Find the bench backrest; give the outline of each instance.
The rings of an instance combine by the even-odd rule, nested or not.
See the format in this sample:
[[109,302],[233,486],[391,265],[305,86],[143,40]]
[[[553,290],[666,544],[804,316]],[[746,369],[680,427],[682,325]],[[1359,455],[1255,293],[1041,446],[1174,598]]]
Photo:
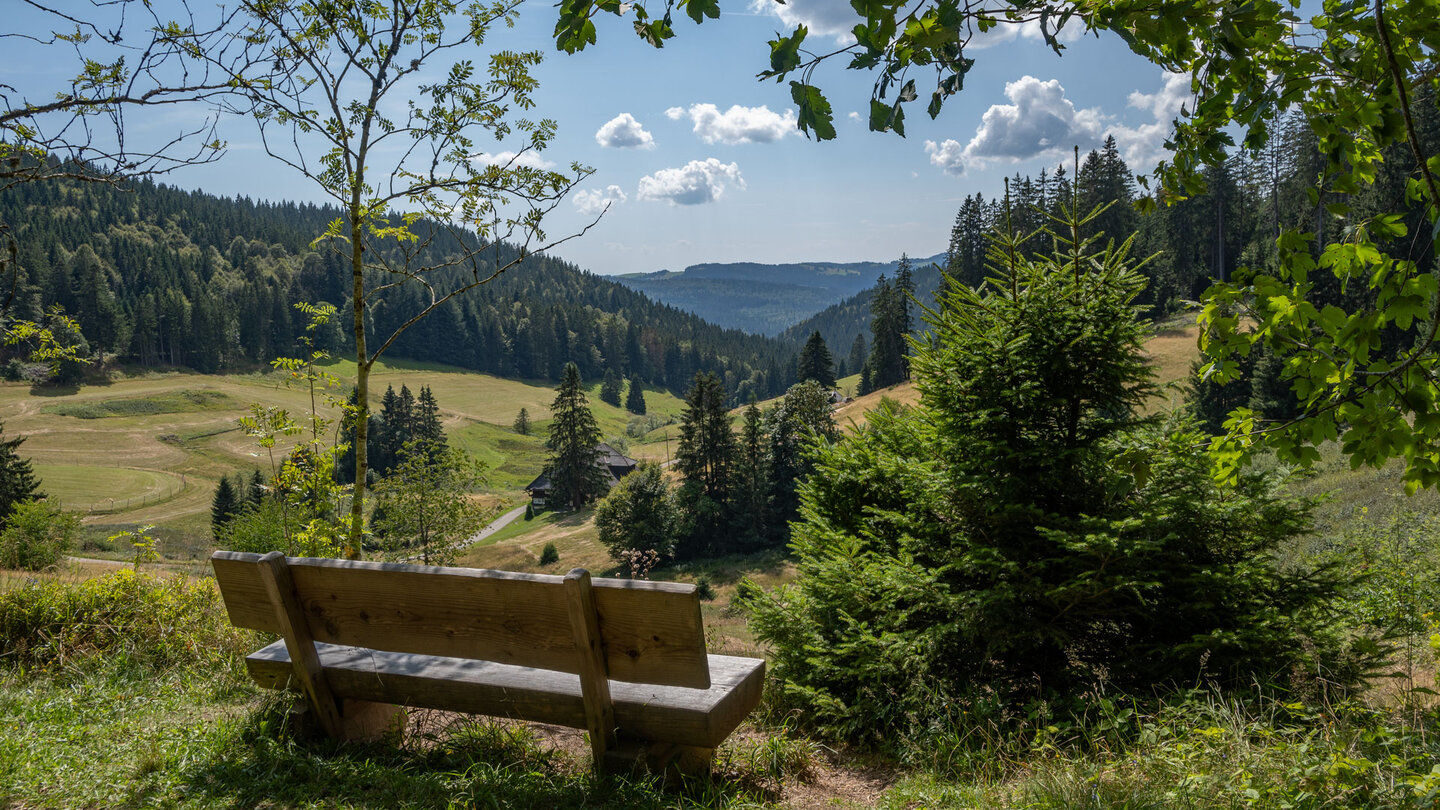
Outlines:
[[[314,641],[389,651],[474,659],[574,673],[582,668],[562,577],[488,570],[310,558],[285,558],[298,605]],[[609,679],[629,682],[698,688],[711,686],[697,590],[690,584],[595,578],[592,598]],[[282,633],[278,606],[272,605],[260,572],[261,554],[220,551],[210,558],[232,623],[238,627]]]

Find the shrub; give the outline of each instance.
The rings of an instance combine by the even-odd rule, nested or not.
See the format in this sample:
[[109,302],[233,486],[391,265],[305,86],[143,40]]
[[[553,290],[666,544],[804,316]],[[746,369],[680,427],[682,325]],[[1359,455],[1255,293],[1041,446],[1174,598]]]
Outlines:
[[1334,599],[1343,583],[1331,570],[1289,571],[1277,565],[1275,551],[1307,528],[1308,507],[1279,497],[1275,478],[1247,474],[1223,488],[1213,480],[1202,434],[1183,422],[1160,428],[1137,413],[1151,388],[1143,346],[1147,332],[1132,303],[1145,282],[1114,247],[1097,252],[1080,243],[1056,257],[1029,260],[1019,251],[993,251],[998,270],[982,289],[949,284],[930,317],[933,337],[915,348],[912,366],[922,405],[907,412],[884,406],[849,440],[814,447],[815,472],[801,488],[802,503],[792,542],[800,577],[776,596],[752,600],[756,637],[772,646],[775,675],[813,720],[835,735],[880,743],[933,722],[941,706],[964,699],[981,683],[1007,711],[1046,702],[1058,713],[1079,711],[1100,690],[1144,693],[1159,685],[1207,682],[1225,688],[1302,685],[1319,671],[1334,684],[1353,684],[1375,649],[1363,638],[1352,646],[1334,622]]
[[716,596],[712,583],[707,575],[702,574],[697,578],[695,583],[698,596],[702,601],[713,601]]
[[527,503],[524,515],[524,520],[528,521],[533,520],[534,516],[534,508],[533,503]]
[[0,563],[3,567],[38,571],[58,564],[73,548],[80,529],[80,517],[62,511],[44,501],[24,501],[17,504],[8,519],[8,524],[0,535]]
[[102,578],[75,583],[55,580],[33,581],[0,595],[0,647],[6,660],[29,666],[45,666],[98,656],[126,656],[157,666],[189,664],[198,667],[235,666],[255,643],[254,634],[231,627],[213,581],[189,581],[180,577],[161,579],[123,569]]
[[623,552],[655,550],[662,556],[670,556],[674,550],[676,527],[676,508],[674,499],[658,465],[642,461],[635,471],[623,478],[595,508],[595,521],[601,542],[609,549],[612,556],[619,561]]
[[539,564],[543,566],[554,564],[559,561],[559,556],[558,551],[554,543],[546,543],[542,550],[539,560]]
[[282,506],[274,499],[266,498],[259,506],[242,510],[228,521],[219,531],[218,546],[228,550],[258,553],[264,553],[274,550],[289,551],[289,545],[284,535],[283,526]]

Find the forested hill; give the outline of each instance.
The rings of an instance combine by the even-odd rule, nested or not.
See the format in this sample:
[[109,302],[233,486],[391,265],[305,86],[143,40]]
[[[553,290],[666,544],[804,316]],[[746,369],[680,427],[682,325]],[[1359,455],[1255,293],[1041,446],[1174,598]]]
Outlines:
[[[12,222],[19,242],[21,272],[14,313],[33,320],[56,304],[78,319],[90,355],[148,366],[187,367],[204,373],[250,368],[296,351],[296,339],[306,325],[293,304],[326,302],[348,310],[349,270],[343,259],[325,247],[311,248],[311,242],[338,213],[325,207],[222,198],[141,181],[124,190],[102,185],[59,182],[18,186],[0,195],[0,221]],[[390,356],[445,363],[507,377],[557,380],[566,360],[577,362],[585,379],[597,379],[608,370],[680,392],[699,369],[719,374],[734,397],[775,396],[792,382],[796,345],[720,327],[557,259],[532,255],[493,282],[456,299],[410,330],[390,351]],[[375,333],[385,333],[420,308],[420,289],[401,288],[373,306]],[[336,324],[319,338],[323,346],[344,355],[354,344],[347,330]],[[489,258],[489,268],[514,259],[515,249],[501,245]]]
[[[710,263],[693,265],[678,273],[665,271],[616,277],[623,283],[655,299],[693,313],[722,326],[765,335],[776,335],[797,322],[871,287],[880,273],[894,275],[899,257],[893,262],[814,262],[783,264],[737,263]],[[918,264],[944,260],[943,255],[914,261]]]
[[[791,342],[802,342],[818,330],[828,346],[838,359],[846,356],[857,335],[863,335],[867,343],[871,339],[872,303],[877,277],[870,278],[870,286],[838,303],[832,305],[782,331],[778,338]],[[932,304],[942,276],[939,264],[944,264],[945,256],[939,256],[915,262],[912,267],[916,301],[927,306]],[[846,373],[858,373],[858,369],[846,366]],[[915,325],[923,329],[924,323],[916,319]],[[887,273],[893,277],[894,267]]]

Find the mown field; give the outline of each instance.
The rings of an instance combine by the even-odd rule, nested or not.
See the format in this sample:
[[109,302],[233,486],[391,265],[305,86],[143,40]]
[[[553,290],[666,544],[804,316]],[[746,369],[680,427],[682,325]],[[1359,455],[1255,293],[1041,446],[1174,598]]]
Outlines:
[[[272,459],[238,425],[253,403],[287,409],[293,417],[304,418],[310,407],[309,391],[277,374],[207,375],[176,373],[135,376],[75,389],[35,389],[20,383],[0,383],[0,414],[6,437],[27,436],[21,452],[32,459],[45,491],[70,510],[82,513],[92,540],[136,525],[155,524],[167,556],[201,558],[208,552],[210,504],[218,478],[240,471],[270,470]],[[439,366],[399,362],[379,366],[372,376],[374,409],[388,386],[431,387],[439,403],[448,437],[487,466],[487,491],[511,502],[545,464],[544,436],[553,389],[546,385],[501,379]],[[591,384],[591,405],[606,437],[624,437],[629,414],[598,400],[598,384]],[[662,420],[678,417],[681,401],[662,391],[647,391],[648,410]],[[523,406],[534,424],[530,435],[517,435],[511,426]],[[354,364],[336,363],[328,369],[348,383]],[[322,415],[333,419],[337,410],[321,402]],[[274,457],[277,462],[287,447],[282,443]]]

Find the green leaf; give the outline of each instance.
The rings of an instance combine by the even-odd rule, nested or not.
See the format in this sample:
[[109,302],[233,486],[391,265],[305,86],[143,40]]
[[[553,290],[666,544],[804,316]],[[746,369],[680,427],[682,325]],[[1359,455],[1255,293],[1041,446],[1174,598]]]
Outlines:
[[833,140],[837,134],[834,126],[831,105],[818,88],[792,80],[790,84],[792,98],[798,108],[798,124],[803,132],[813,133],[817,140]]
[[809,32],[806,26],[801,25],[796,28],[789,37],[780,38],[770,41],[771,52],[770,59],[771,69],[765,73],[760,74],[761,78],[778,77],[798,68],[800,64],[799,48]]
[[686,12],[691,19],[698,24],[703,22],[705,18],[718,19],[720,13],[719,0],[685,0],[684,5]]

